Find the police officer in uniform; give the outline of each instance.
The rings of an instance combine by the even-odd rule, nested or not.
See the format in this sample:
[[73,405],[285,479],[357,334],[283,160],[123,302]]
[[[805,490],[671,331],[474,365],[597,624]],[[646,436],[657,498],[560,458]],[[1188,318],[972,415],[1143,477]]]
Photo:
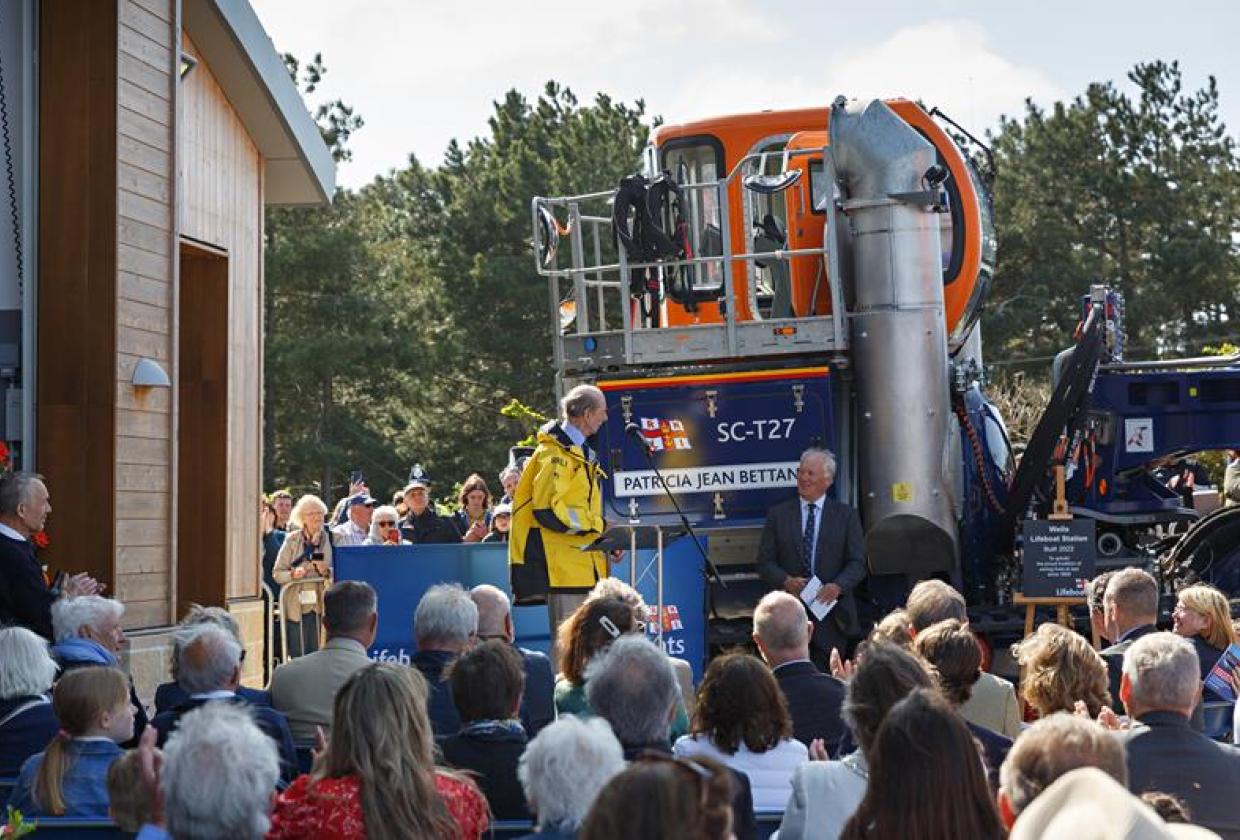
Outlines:
[[450,520],[438,515],[429,497],[430,481],[421,464],[415,464],[410,473],[409,480],[403,492],[404,501],[409,513],[398,524],[403,539],[415,544],[460,543],[460,535]]

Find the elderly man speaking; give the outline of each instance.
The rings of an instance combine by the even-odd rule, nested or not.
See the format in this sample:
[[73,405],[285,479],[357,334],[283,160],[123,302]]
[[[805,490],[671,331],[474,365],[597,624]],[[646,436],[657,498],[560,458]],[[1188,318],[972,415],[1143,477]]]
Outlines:
[[608,419],[604,393],[595,386],[577,385],[561,401],[561,420],[546,424],[538,432],[538,445],[526,466],[514,494],[509,550],[513,591],[518,603],[537,603],[545,597],[548,607],[551,636],[554,641],[559,624],[583,602],[596,581],[610,574],[604,553],[580,551],[604,531],[601,486],[604,475],[589,441]]

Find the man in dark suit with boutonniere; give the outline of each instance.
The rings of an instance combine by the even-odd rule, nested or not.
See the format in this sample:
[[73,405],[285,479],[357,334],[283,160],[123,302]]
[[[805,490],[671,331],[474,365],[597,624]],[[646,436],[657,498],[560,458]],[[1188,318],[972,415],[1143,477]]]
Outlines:
[[814,599],[819,604],[836,604],[822,620],[811,614],[815,629],[811,641],[811,660],[822,670],[827,670],[831,649],[838,648],[841,656],[845,655],[848,638],[860,633],[853,591],[866,575],[863,535],[858,515],[851,507],[826,497],[835,476],[836,462],[833,454],[824,449],[810,448],[802,454],[797,473],[797,497],[775,505],[768,512],[759,547],[757,561],[758,571],[769,586],[799,597],[814,577],[822,584]]
[[0,475],[0,625],[14,624],[27,627],[50,641],[53,637],[51,605],[60,596],[94,595],[102,590],[100,584],[85,573],[69,576],[62,575],[55,586],[48,586],[36,555],[34,538],[42,531],[51,508],[49,492],[41,477],[32,473],[11,472]]

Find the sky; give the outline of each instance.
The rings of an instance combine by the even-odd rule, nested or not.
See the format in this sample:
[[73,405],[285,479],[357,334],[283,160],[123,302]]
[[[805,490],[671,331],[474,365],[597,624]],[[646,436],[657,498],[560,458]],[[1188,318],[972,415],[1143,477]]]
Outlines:
[[1125,75],[1138,61],[1179,60],[1188,90],[1200,88],[1212,74],[1219,81],[1221,113],[1232,135],[1240,138],[1240,51],[1234,46],[1240,23],[1238,0],[1183,0],[1179,3],[1099,0],[988,0],[884,0],[846,4],[824,0],[583,0],[561,5],[513,0],[250,0],[277,49],[305,59],[322,52],[328,75],[309,103],[338,98],[353,106],[366,122],[350,141],[354,159],[338,168],[338,183],[353,189],[406,164],[411,154],[426,166],[438,166],[449,142],[484,135],[494,102],[514,87],[533,100],[551,78],[571,88],[584,103],[600,91],[626,103],[644,99],[648,111],[670,123],[753,110],[824,105],[838,96],[901,96],[937,106],[976,134],[997,125],[1000,115],[1020,116],[1027,98],[1044,106],[1079,95],[1091,81],[1111,81],[1129,88]]

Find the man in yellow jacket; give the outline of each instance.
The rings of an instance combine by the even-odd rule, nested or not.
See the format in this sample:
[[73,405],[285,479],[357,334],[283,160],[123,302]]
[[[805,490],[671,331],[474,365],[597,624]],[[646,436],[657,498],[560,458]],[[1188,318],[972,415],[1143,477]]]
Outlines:
[[603,552],[584,552],[581,548],[595,541],[605,528],[602,510],[601,483],[605,476],[588,441],[608,419],[605,398],[601,390],[591,385],[578,385],[561,400],[561,419],[547,424],[538,431],[537,448],[527,463],[514,493],[509,542],[509,558],[513,592],[517,603],[537,603],[546,600],[553,645],[559,624],[579,606],[597,581],[608,576],[608,563]]

